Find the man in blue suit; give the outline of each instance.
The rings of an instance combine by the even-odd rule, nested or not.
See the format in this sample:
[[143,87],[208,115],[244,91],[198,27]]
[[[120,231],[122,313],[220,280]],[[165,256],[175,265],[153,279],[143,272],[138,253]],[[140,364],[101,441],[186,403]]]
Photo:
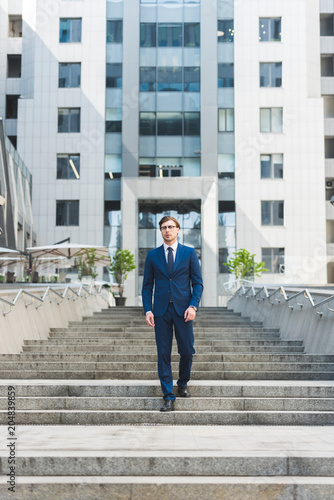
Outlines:
[[[147,324],[155,328],[155,333],[158,356],[158,373],[165,402],[160,411],[174,411],[173,377],[171,367],[171,355],[173,335],[173,326],[180,356],[178,386],[178,394],[182,397],[191,397],[186,385],[190,379],[192,361],[194,351],[193,321],[196,315],[203,289],[203,283],[197,255],[194,249],[178,243],[177,238],[180,228],[179,222],[174,217],[166,216],[160,220],[159,224],[164,242],[162,246],[148,252],[145,264],[142,292],[143,304]],[[154,290],[154,305],[152,306],[153,288]]]

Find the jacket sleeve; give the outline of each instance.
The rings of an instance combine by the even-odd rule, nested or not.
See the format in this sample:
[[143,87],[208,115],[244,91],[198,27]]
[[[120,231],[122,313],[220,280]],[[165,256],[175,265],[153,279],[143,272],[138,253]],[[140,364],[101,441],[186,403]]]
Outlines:
[[144,273],[142,289],[142,299],[144,311],[145,313],[153,310],[152,305],[152,298],[154,282],[154,270],[151,256],[149,252],[146,258],[144,270]]
[[195,306],[197,309],[199,306],[199,302],[200,302],[203,290],[203,282],[201,274],[201,270],[195,249],[193,249],[190,258],[190,278],[192,285],[192,295],[189,306]]

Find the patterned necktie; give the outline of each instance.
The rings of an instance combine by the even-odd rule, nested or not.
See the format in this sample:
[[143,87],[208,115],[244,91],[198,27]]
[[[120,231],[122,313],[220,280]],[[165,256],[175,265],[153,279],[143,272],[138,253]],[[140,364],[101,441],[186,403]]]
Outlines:
[[172,272],[174,262],[173,261],[173,249],[170,247],[168,247],[168,255],[167,259],[169,274],[173,273]]

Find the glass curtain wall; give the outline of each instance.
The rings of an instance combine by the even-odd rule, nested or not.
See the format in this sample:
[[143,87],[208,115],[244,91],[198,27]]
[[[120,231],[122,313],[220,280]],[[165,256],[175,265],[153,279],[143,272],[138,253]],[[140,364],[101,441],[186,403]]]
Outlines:
[[[217,27],[218,79],[217,83],[218,103],[217,129],[218,137],[218,175],[219,183],[226,183],[221,187],[229,185],[234,182],[235,172],[234,123],[234,37],[238,35],[234,31],[234,0],[218,0],[217,6],[218,12]],[[230,274],[226,265],[236,250],[236,217],[235,202],[230,196],[229,200],[219,198],[218,211],[218,234],[219,238],[218,265],[219,270],[218,285],[218,294],[223,296],[223,283],[229,280]],[[220,191],[226,192],[225,188]]]
[[139,128],[140,154],[138,173],[139,177],[189,177],[201,175],[200,152],[201,148],[200,129],[200,1],[180,0],[172,3],[167,1],[141,0],[140,39],[140,105]]
[[[110,256],[114,254],[116,250],[122,246],[121,235],[120,180],[122,173],[122,91],[123,83],[122,79],[123,71],[123,0],[107,0],[106,5],[107,10],[106,21],[106,93],[105,116],[105,182],[104,219],[104,244],[109,247]],[[104,275],[104,279],[109,280],[108,272],[105,270]]]
[[138,293],[141,293],[142,282],[144,270],[145,261],[148,251],[155,248],[163,243],[159,223],[162,218],[167,215],[174,217],[179,221],[181,228],[178,237],[179,242],[195,249],[201,263],[201,200],[188,200],[184,201],[180,200],[163,201],[155,200],[143,200],[139,201],[138,214],[139,212],[138,222],[138,232],[139,249],[138,256],[139,288]]

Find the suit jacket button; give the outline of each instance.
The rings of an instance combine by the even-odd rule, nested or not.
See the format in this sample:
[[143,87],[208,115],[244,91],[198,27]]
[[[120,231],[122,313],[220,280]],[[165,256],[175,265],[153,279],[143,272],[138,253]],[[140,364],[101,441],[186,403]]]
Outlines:
[[172,281],[172,279],[169,280]]

